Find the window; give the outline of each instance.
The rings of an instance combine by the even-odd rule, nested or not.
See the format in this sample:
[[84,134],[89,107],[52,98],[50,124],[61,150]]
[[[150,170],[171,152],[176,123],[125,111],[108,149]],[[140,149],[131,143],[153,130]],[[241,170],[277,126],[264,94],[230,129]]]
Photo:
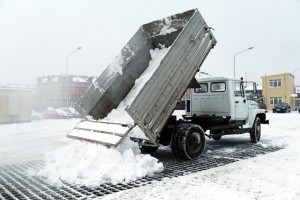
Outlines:
[[208,91],[208,84],[206,83],[199,83],[200,87],[201,88],[195,88],[194,91],[196,93],[207,93]]
[[270,104],[273,105],[278,104],[276,103],[282,102],[282,97],[270,97]]
[[282,83],[281,85],[281,79],[272,79],[270,80],[269,81],[269,87],[281,87]]
[[242,87],[243,85],[238,82],[234,83],[234,92],[235,96],[238,96],[243,97],[244,96],[243,93],[243,88]]
[[226,83],[224,82],[213,82],[215,83],[211,83],[211,92],[224,92],[226,89]]

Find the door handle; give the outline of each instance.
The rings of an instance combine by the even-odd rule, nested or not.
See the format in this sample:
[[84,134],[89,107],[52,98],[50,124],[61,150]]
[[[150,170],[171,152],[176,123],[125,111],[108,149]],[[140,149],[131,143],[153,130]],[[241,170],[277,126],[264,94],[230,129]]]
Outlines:
[[239,101],[235,101],[235,103],[239,103]]

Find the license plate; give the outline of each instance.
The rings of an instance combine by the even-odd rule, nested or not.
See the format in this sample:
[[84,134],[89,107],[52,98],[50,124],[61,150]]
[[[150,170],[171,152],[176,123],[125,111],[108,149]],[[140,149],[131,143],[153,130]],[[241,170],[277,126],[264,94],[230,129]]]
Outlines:
[[280,109],[276,109],[276,111],[280,111]]

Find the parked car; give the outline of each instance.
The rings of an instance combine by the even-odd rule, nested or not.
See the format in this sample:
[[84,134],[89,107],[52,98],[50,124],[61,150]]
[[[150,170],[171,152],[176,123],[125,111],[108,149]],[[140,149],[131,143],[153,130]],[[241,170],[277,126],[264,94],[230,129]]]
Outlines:
[[32,110],[31,116],[31,120],[41,120],[42,118],[42,114],[40,113],[35,112],[37,111]]
[[261,109],[265,109],[266,111],[267,107],[266,104],[262,102],[258,102],[258,107]]
[[49,107],[42,113],[42,117],[45,119],[66,119],[68,116],[68,114],[70,118],[72,115],[60,109],[55,109],[51,107]]
[[75,109],[71,107],[67,108],[68,107],[61,107],[63,108],[59,108],[67,113],[69,113],[69,116],[75,118],[82,118],[83,116],[78,113]]
[[288,103],[280,102],[276,104],[275,105],[273,108],[273,113],[287,113],[291,111],[290,105]]

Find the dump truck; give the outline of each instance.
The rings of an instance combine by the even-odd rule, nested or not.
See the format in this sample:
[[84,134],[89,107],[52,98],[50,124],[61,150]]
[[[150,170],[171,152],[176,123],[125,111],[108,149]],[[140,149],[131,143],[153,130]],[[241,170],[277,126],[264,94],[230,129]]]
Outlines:
[[[236,100],[232,96],[234,89],[227,90],[237,83],[242,90],[244,82],[235,78],[232,80],[226,79],[218,81],[225,82],[226,92],[214,92],[222,97],[217,101],[211,101],[209,97],[205,99],[196,100],[197,92],[186,104],[186,114],[182,120],[172,115],[177,104],[188,89],[201,90],[204,86],[195,76],[211,49],[215,46],[217,42],[210,28],[205,22],[197,8],[174,15],[142,25],[120,52],[116,58],[102,73],[78,101],[75,106],[79,113],[88,117],[77,124],[75,128],[69,132],[68,137],[97,142],[109,146],[118,146],[126,136],[139,143],[143,151],[151,152],[157,150],[160,145],[170,145],[173,153],[180,158],[189,159],[197,158],[203,153],[205,146],[205,135],[218,140],[223,135],[250,132],[252,142],[258,142],[260,137],[260,123],[267,123],[264,111],[259,109],[254,104],[245,99],[244,92],[241,100]],[[151,57],[151,51],[155,49],[164,49],[168,49],[156,67],[146,80],[137,90],[137,83],[150,67]],[[129,98],[133,99],[124,109],[133,121],[119,122],[121,115],[115,115],[114,120],[105,120],[110,113],[119,108]],[[247,104],[249,111],[246,117],[252,118],[235,118],[237,101]],[[206,108],[212,108],[207,106],[197,107],[196,104],[204,105],[205,100],[226,106],[230,103],[229,109],[223,109],[216,113],[216,107],[210,111]],[[144,135],[138,136],[131,134],[137,126]],[[135,95],[130,95],[133,90],[137,91]],[[206,130],[210,130],[210,134],[205,134]],[[196,110],[205,108],[203,112]]]

